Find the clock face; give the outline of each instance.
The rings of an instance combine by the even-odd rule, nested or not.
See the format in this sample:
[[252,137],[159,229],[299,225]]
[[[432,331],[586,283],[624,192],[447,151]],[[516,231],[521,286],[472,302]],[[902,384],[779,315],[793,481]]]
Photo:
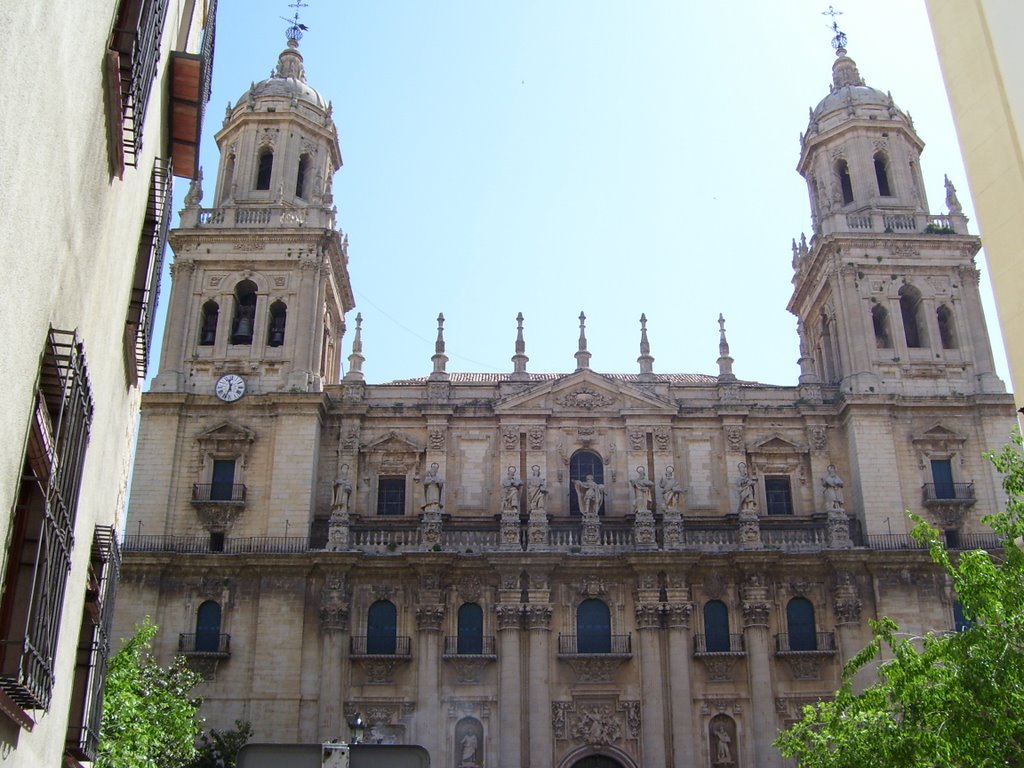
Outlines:
[[215,393],[217,397],[226,402],[234,402],[241,398],[246,392],[246,382],[241,376],[234,374],[228,374],[221,377],[217,382],[215,386]]

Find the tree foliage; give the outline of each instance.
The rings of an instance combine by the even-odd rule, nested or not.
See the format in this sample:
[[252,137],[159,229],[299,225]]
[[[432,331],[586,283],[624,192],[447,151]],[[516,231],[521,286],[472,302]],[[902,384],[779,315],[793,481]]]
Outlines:
[[249,741],[253,732],[249,721],[235,720],[233,728],[225,730],[212,729],[208,732],[204,732],[199,736],[198,752],[195,758],[188,764],[188,768],[236,768],[238,751]]
[[120,651],[110,659],[104,697],[104,712],[96,768],[180,768],[196,754],[195,741],[199,729],[196,715],[200,701],[191,697],[191,691],[201,678],[188,668],[183,657],[176,657],[169,667],[163,669],[150,652],[152,639],[158,629],[147,617]]
[[[992,555],[982,550],[963,552],[954,558],[945,550],[938,532],[918,519],[913,535],[928,545],[932,559],[949,575],[970,626],[961,632],[932,633],[922,639],[900,636],[897,625],[887,618],[872,623],[873,641],[844,668],[842,685],[834,700],[804,708],[803,719],[778,737],[776,744],[784,756],[798,759],[801,768],[930,768],[1024,766],[1024,539],[1024,461],[1019,434],[1013,444],[988,457],[1002,474],[1008,499],[1007,510],[984,519],[1006,542],[1002,552]],[[888,651],[877,671],[877,681],[861,693],[853,692],[853,675],[882,656],[883,647]]]

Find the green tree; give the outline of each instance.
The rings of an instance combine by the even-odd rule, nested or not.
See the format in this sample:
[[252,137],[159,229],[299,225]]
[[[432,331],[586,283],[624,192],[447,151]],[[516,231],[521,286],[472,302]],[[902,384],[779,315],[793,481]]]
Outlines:
[[104,710],[96,768],[180,768],[196,755],[195,740],[199,730],[197,716],[199,701],[191,697],[191,691],[202,678],[189,669],[183,657],[176,657],[168,668],[161,667],[150,652],[152,639],[158,629],[147,617],[120,651],[110,659],[104,698]]
[[[804,708],[803,719],[781,734],[775,742],[784,756],[797,759],[801,768],[922,768],[1024,766],[1024,539],[1024,459],[1021,452],[1021,437],[1015,435],[1014,444],[988,457],[1003,475],[1003,486],[1008,496],[1007,510],[984,519],[1007,542],[1000,553],[992,555],[982,550],[963,552],[953,559],[941,543],[939,533],[918,519],[913,535],[928,545],[933,561],[950,576],[959,601],[972,625],[960,632],[932,633],[921,639],[901,636],[895,623],[886,618],[872,624],[874,640],[844,668],[843,683],[834,700]],[[877,669],[877,681],[861,693],[854,693],[852,681],[856,672],[879,659],[883,647],[889,650]]]
[[253,731],[249,721],[236,720],[233,728],[222,731],[217,729],[213,729],[200,735],[197,756],[189,763],[188,768],[234,768],[237,764],[237,755],[240,748],[246,744],[252,736]]

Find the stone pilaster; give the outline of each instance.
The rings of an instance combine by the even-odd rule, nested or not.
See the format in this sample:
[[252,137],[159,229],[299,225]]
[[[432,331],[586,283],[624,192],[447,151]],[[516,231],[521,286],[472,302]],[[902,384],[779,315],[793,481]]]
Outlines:
[[342,683],[348,679],[347,647],[349,628],[349,602],[345,575],[341,573],[328,573],[321,594],[320,608],[321,630],[321,661],[319,710],[319,734],[322,741],[345,737],[342,719]]
[[416,740],[432,755],[440,755],[444,745],[444,740],[441,736],[440,710],[437,704],[440,700],[439,680],[440,632],[445,613],[444,605],[425,605],[417,608],[416,615],[418,658],[416,666],[417,674],[417,711],[419,715],[416,720]]
[[548,603],[531,603],[525,607],[525,616],[529,632],[530,654],[528,681],[529,722],[529,753],[531,766],[546,766],[552,764],[553,757],[552,753],[553,735],[550,709],[551,703],[550,676],[549,669],[552,608]]
[[691,747],[698,742],[694,725],[691,673],[692,658],[689,653],[690,639],[690,621],[693,603],[685,601],[664,604],[663,609],[668,629],[668,662],[665,668],[672,670],[670,691],[671,701],[672,768],[696,768],[698,751]]
[[663,694],[663,668],[660,656],[659,632],[661,627],[661,606],[654,603],[637,603],[635,610],[636,625],[639,633],[642,705],[642,755],[644,765],[660,766],[665,764],[665,710]]
[[[842,664],[849,662],[864,645],[860,635],[862,604],[855,578],[850,572],[839,572],[836,577],[836,584],[834,588],[834,612],[836,619],[838,645]],[[865,682],[859,674],[854,681],[854,688],[863,689]]]
[[768,625],[772,605],[769,596],[769,591],[764,576],[757,574],[748,577],[742,591],[742,606],[744,621],[744,637],[747,654],[749,684],[753,714],[753,740],[755,756],[754,764],[768,768],[781,768],[780,755],[772,744],[778,725],[773,696],[771,665],[772,655]]
[[499,689],[498,693],[499,719],[498,745],[499,751],[498,766],[521,766],[521,743],[522,733],[521,710],[521,676],[520,651],[521,603],[504,603],[496,606],[499,652]]

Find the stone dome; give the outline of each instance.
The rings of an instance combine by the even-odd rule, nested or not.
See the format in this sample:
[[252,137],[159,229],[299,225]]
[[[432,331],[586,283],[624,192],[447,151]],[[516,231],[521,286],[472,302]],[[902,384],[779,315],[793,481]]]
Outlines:
[[826,130],[852,117],[860,117],[898,119],[909,122],[908,118],[895,104],[890,94],[866,85],[860,75],[854,60],[848,57],[845,49],[840,47],[836,52],[837,57],[833,65],[833,82],[829,94],[822,99],[815,108],[811,110],[809,132],[814,134],[818,130]]
[[306,82],[302,56],[297,49],[299,44],[294,40],[289,40],[288,47],[280,53],[277,66],[269,78],[252,84],[236,103],[236,107],[264,99],[298,100],[313,106],[321,111],[326,111],[328,107],[324,98]]

